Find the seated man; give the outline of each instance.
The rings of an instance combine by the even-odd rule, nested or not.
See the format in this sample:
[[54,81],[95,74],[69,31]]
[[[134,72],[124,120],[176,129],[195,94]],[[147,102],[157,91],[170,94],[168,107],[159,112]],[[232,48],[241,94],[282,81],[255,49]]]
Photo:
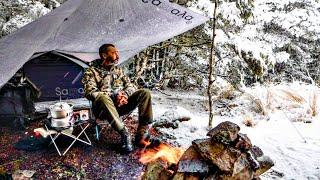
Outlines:
[[136,136],[136,141],[138,145],[142,145],[144,139],[148,134],[148,126],[152,121],[153,117],[152,110],[151,96],[149,91],[143,89],[137,90],[134,84],[131,83],[129,78],[124,73],[122,69],[116,65],[119,60],[119,54],[116,48],[113,44],[104,44],[99,49],[100,59],[93,61],[91,66],[84,73],[82,81],[83,85],[84,85],[85,97],[93,102],[93,112],[96,118],[107,120],[117,132],[121,135],[121,139],[123,150],[130,153],[133,149],[130,134],[119,116],[127,114],[134,110],[137,106],[139,109],[139,124]]

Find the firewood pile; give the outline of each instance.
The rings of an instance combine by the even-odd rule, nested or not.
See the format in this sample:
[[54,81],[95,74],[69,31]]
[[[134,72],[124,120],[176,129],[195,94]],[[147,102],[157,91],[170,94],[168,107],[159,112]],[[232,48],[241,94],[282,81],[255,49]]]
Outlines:
[[239,133],[240,127],[234,123],[226,121],[220,124],[209,132],[208,133],[209,138],[203,139],[198,139],[193,141],[192,144],[184,153],[177,164],[171,164],[160,159],[155,160],[147,165],[146,170],[142,177],[143,180],[159,179],[164,180],[194,180],[201,179],[212,180],[219,179],[224,180],[235,179],[239,180],[256,179],[260,179],[259,176],[271,168],[274,164],[272,160],[267,156],[265,156],[260,148],[252,145],[250,139],[244,134]]

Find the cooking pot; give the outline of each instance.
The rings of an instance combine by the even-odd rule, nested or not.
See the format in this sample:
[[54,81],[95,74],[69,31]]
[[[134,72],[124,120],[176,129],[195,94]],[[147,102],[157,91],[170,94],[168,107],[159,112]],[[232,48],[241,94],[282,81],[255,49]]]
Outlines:
[[73,116],[69,117],[57,119],[53,118],[51,120],[51,126],[54,127],[69,127],[73,125],[74,124],[74,120]]
[[49,107],[50,111],[51,117],[55,119],[70,118],[73,114],[73,105],[71,104],[69,104],[65,102],[59,102]]

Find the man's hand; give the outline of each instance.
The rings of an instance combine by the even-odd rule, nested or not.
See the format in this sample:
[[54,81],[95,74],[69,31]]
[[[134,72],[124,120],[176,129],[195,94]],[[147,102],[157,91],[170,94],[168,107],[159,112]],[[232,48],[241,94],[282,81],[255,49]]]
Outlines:
[[118,107],[119,107],[128,103],[128,98],[124,91],[119,91],[116,97],[116,102]]

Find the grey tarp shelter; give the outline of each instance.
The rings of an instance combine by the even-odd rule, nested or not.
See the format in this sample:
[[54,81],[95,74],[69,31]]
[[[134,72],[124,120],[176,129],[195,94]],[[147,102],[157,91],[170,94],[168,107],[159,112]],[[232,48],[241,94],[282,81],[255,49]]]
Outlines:
[[[207,21],[208,18],[198,14],[178,5],[168,2],[168,0],[69,0],[57,8],[44,16],[0,40],[0,88],[24,65],[37,53],[42,53],[54,51],[65,55],[69,55],[79,59],[85,62],[89,62],[99,57],[97,51],[100,45],[106,43],[112,43],[116,45],[120,52],[120,63],[125,61],[148,46],[155,44],[173,37],[189,30]],[[46,83],[50,83],[49,79]]]

